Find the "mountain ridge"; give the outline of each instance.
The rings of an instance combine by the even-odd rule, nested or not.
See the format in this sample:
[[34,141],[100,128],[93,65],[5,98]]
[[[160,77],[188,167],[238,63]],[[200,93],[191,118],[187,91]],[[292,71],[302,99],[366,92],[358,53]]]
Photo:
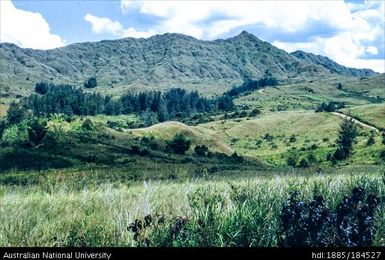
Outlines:
[[220,93],[235,85],[240,84],[245,79],[257,79],[267,75],[275,77],[282,81],[325,76],[332,74],[348,76],[368,76],[375,75],[375,71],[347,68],[328,59],[315,58],[309,55],[301,55],[291,54],[259,39],[253,34],[243,31],[239,35],[226,39],[219,39],[211,41],[204,41],[184,34],[170,33],[152,36],[148,38],[124,38],[116,40],[105,40],[97,42],[76,43],[50,50],[23,49],[14,44],[0,43],[0,96],[26,95],[32,91],[35,83],[41,81],[51,81],[55,83],[66,83],[80,86],[88,78],[92,76],[96,77],[101,88],[96,89],[102,92],[119,94],[129,90],[135,91],[157,89],[162,90],[177,86],[194,89],[209,93]]

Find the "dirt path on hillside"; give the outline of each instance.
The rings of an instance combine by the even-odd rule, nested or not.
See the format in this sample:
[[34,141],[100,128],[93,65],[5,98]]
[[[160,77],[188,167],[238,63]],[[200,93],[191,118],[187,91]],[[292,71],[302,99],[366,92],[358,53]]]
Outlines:
[[377,128],[373,126],[362,122],[355,118],[344,114],[340,112],[330,112],[333,114],[342,118],[348,118],[348,119],[352,118],[354,123],[355,123],[365,128],[369,128],[367,129],[374,130],[376,132],[381,132]]

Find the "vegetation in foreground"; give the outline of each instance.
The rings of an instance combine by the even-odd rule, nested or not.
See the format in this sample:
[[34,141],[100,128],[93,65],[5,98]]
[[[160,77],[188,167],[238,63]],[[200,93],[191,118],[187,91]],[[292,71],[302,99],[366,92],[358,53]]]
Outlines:
[[155,181],[147,180],[142,182],[112,181],[96,184],[92,180],[93,174],[83,175],[85,181],[68,178],[66,173],[62,171],[51,173],[58,179],[54,182],[42,174],[38,184],[25,186],[0,185],[0,246],[296,246],[300,245],[333,246],[385,246],[385,176],[381,168],[367,170],[348,168],[339,173],[335,172],[331,174],[297,173],[289,174],[285,171],[273,173],[256,172],[252,175],[233,178],[219,177],[184,178],[171,181]]

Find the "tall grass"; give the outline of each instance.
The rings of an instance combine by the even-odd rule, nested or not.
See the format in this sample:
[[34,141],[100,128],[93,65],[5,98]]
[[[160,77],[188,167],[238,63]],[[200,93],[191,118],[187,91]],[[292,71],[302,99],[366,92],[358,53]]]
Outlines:
[[[334,175],[283,176],[278,175],[267,178],[254,177],[237,179],[216,178],[212,180],[200,179],[173,181],[149,181],[130,183],[113,182],[89,186],[85,186],[81,189],[73,189],[66,187],[66,181],[49,189],[38,185],[22,186],[0,186],[0,246],[176,246],[278,246],[280,224],[279,217],[283,205],[292,190],[300,191],[300,198],[310,199],[315,195],[322,194],[329,208],[335,208],[345,195],[349,194],[353,187],[359,186],[364,188],[366,192],[377,194],[384,202],[385,194],[385,180],[381,172],[350,175],[346,173]],[[373,245],[385,247],[385,209],[383,205],[377,209],[376,220],[376,232]],[[152,215],[154,224],[156,219],[165,218],[165,223],[151,225],[136,237],[126,228],[137,219],[142,220],[147,215]]]

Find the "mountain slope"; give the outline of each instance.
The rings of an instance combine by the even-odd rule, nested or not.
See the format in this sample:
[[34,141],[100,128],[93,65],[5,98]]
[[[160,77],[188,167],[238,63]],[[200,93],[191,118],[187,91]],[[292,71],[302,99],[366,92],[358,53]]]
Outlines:
[[[46,51],[20,48],[13,44],[4,43],[0,45],[0,96],[26,95],[32,91],[35,83],[39,81],[52,81],[56,83],[66,83],[80,85],[88,78],[94,75],[97,79],[99,87],[95,90],[106,93],[119,94],[129,89],[134,90],[165,89],[177,86],[199,90],[204,93],[213,94],[222,92],[235,84],[239,84],[246,78],[256,79],[268,74],[282,80],[288,79],[329,75],[332,70],[325,68],[324,64],[312,62],[311,60],[299,58],[275,47],[247,32],[243,32],[237,36],[224,40],[204,41],[180,34],[168,34],[158,35],[145,39],[126,38],[115,40],[74,44],[64,47]],[[337,69],[334,73],[341,73]]]
[[327,57],[310,53],[309,53],[302,51],[296,51],[291,53],[291,54],[299,59],[312,63],[316,65],[321,65],[332,73],[336,73],[342,75],[360,77],[365,77],[372,76],[376,74],[375,72],[369,69],[359,69],[346,67],[339,64],[335,62]]

